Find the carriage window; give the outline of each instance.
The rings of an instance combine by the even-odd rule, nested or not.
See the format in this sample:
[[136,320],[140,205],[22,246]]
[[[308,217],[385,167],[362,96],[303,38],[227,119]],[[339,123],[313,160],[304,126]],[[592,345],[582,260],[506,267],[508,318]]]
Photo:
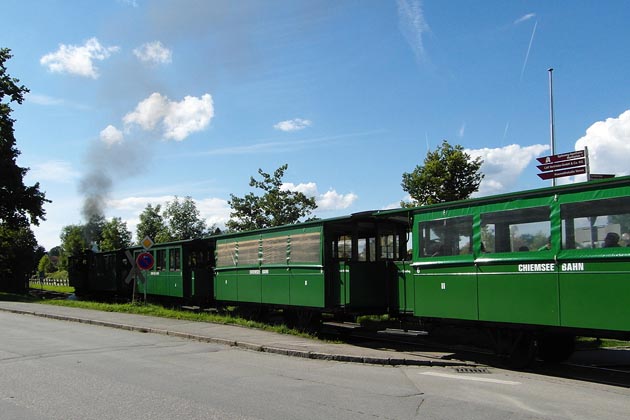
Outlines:
[[160,249],[156,251],[155,264],[155,270],[158,271],[165,271],[166,269],[166,250],[164,249]]
[[333,244],[336,249],[333,254],[339,259],[343,259],[348,260],[352,258],[352,240],[351,236],[346,236],[344,235],[339,237],[337,241]]
[[420,223],[419,227],[421,248],[419,256],[423,257],[452,256],[472,253],[472,227],[473,223],[472,216],[466,216],[447,219],[436,220]]
[[562,249],[585,249],[626,247],[630,245],[630,197],[586,201],[561,205],[562,231]]
[[281,237],[268,238],[264,238],[262,241],[263,258],[265,264],[285,264],[287,260],[287,236],[279,236]]
[[223,242],[217,243],[216,256],[216,266],[221,267],[234,266],[238,264],[238,255],[237,251],[236,244],[232,242],[227,243]]
[[370,261],[376,261],[376,251],[375,247],[376,243],[376,238],[372,237],[370,238],[359,238],[357,243],[358,253],[358,260],[363,262]]
[[303,233],[292,235],[290,236],[288,241],[289,253],[289,259],[293,262],[298,262],[319,263],[321,258],[321,237],[319,232],[313,232],[311,233]]
[[515,210],[481,214],[482,251],[493,253],[544,250],[549,249],[549,244],[551,227],[549,218],[550,212],[549,207],[535,207]]
[[398,255],[397,237],[393,234],[380,235],[380,259],[397,259]]
[[173,249],[169,249],[169,271],[179,271],[181,270],[180,263],[180,250],[176,248],[171,248]]
[[259,242],[258,238],[257,239],[239,242],[237,246],[238,260],[240,264],[249,265],[258,265],[260,261],[259,248]]

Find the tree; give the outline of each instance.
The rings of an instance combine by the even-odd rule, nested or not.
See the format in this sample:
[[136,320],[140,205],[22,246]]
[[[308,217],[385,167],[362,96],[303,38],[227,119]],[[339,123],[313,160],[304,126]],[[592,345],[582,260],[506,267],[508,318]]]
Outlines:
[[154,207],[150,204],[148,204],[144,211],[140,215],[140,221],[136,228],[136,237],[139,243],[141,241],[146,237],[150,237],[153,241],[158,242],[158,237],[168,237],[167,230],[163,217],[160,213],[161,207],[159,204]]
[[16,146],[13,124],[15,120],[11,118],[11,102],[21,104],[28,89],[8,74],[5,64],[12,56],[9,49],[0,48],[0,230],[0,289],[21,292],[26,291],[27,279],[35,265],[34,258],[38,246],[28,224],[38,225],[40,220],[45,220],[44,203],[50,202],[39,189],[39,182],[32,186],[24,185],[23,179],[28,170],[17,165],[16,160],[20,153]]
[[167,228],[166,237],[164,237],[164,231],[157,235],[156,242],[173,241],[197,238],[207,235],[207,230],[205,221],[200,217],[200,213],[191,197],[187,196],[181,202],[176,196],[173,202],[168,202],[162,216],[166,222]]
[[437,150],[428,152],[423,166],[418,165],[411,173],[402,173],[402,189],[409,194],[413,201],[409,203],[404,202],[400,203],[404,207],[432,204],[465,199],[478,190],[480,183],[484,176],[479,170],[483,162],[479,157],[473,160],[464,150],[461,145],[452,146],[445,139]]
[[37,255],[38,247],[37,242],[31,229],[27,227],[12,228],[3,223],[0,227],[0,289],[10,292],[23,293],[28,289],[28,280],[30,276],[35,270],[37,266]]
[[296,223],[302,218],[311,214],[317,207],[315,199],[307,196],[301,192],[293,191],[283,188],[282,178],[289,165],[285,164],[277,169],[272,176],[261,169],[257,171],[262,177],[261,182],[250,176],[250,186],[261,189],[266,192],[260,196],[250,193],[241,198],[231,194],[229,204],[232,209],[230,215],[231,219],[226,224],[229,229],[235,231],[251,230]]
[[114,217],[103,225],[102,234],[102,239],[100,245],[100,251],[107,251],[130,247],[131,244],[132,234],[127,228],[126,222],[123,222],[121,218]]
[[[24,95],[30,91],[24,86],[18,86],[19,80],[11,77],[6,72],[5,62],[12,57],[9,49],[3,48],[0,52],[0,222],[15,228],[28,226],[29,222],[38,226],[40,220],[45,220],[45,212],[43,208],[44,202],[51,202],[45,198],[45,194],[39,190],[39,183],[29,187],[24,185],[23,179],[28,170],[17,165],[16,160],[20,153],[16,146],[13,126],[14,120],[10,116],[12,110],[10,106],[11,101],[22,105]],[[6,96],[9,103],[4,102]]]
[[60,235],[61,243],[61,248],[62,246],[64,256],[68,256],[77,255],[84,251],[88,246],[84,236],[84,227],[80,225],[69,225],[63,227]]
[[50,273],[56,271],[56,269],[50,258],[48,254],[46,254],[40,258],[38,265],[38,271],[44,273]]

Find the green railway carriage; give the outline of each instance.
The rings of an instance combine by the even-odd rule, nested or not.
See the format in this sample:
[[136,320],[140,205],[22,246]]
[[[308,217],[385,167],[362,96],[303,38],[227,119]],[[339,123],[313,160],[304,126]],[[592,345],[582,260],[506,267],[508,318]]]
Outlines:
[[504,341],[501,336],[508,335],[506,347],[517,347],[518,342],[532,343],[523,336],[532,337],[542,348],[549,348],[548,341],[560,348],[558,337],[565,337],[565,351],[569,352],[574,334],[604,337],[630,337],[630,211],[630,177],[615,179],[576,184],[381,213],[383,218],[410,217],[412,233],[412,261],[397,261],[398,282],[394,282],[398,313],[412,315],[425,321],[461,321],[493,327],[497,341]]
[[153,256],[154,264],[152,268],[144,272],[145,281],[136,278],[136,293],[147,294],[164,298],[177,299],[190,302],[202,303],[211,301],[213,290],[213,283],[212,279],[214,262],[214,239],[207,238],[155,244],[150,250],[146,251],[139,247],[133,248],[134,260],[143,252],[148,252]]
[[216,301],[266,305],[317,312],[384,312],[390,304],[388,292],[392,288],[387,284],[395,267],[391,261],[398,259],[404,242],[405,226],[398,222],[374,217],[370,211],[345,217],[315,221],[250,232],[221,235],[216,240],[215,297]]

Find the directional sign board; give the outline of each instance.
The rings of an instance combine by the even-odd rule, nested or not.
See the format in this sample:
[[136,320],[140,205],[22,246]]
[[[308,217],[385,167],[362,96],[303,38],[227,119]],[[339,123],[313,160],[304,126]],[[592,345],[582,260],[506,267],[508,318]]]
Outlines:
[[542,172],[537,175],[542,179],[547,180],[562,177],[583,174],[587,173],[588,159],[587,154],[585,150],[579,150],[577,151],[537,158],[538,162],[542,164],[536,167]]
[[136,260],[137,265],[140,269],[145,270],[150,270],[154,265],[154,259],[152,254],[147,252],[144,252],[139,254]]
[[547,164],[576,159],[583,158],[585,157],[585,150],[578,150],[578,151],[542,157],[537,158],[538,162],[542,164]]
[[580,158],[582,159],[571,160],[554,163],[539,165],[536,167],[541,171],[547,171],[571,168],[579,166],[585,166],[585,158]]
[[538,175],[541,179],[546,180],[562,177],[569,176],[584,174],[586,173],[586,167],[577,167],[579,168],[574,168],[557,171],[555,171],[540,173]]

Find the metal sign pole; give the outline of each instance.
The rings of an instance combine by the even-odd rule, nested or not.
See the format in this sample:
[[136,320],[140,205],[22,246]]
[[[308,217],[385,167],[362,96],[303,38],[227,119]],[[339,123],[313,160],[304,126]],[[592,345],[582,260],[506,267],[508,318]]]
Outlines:
[[[548,69],[549,75],[549,87],[550,109],[550,135],[551,151],[551,155],[555,155],[555,139],[554,118],[553,95],[553,79],[552,75],[553,71],[553,67]],[[552,186],[556,186],[556,179],[552,177]]]
[[587,182],[591,180],[590,167],[589,162],[588,147],[586,146],[584,147],[585,161],[586,172]]

